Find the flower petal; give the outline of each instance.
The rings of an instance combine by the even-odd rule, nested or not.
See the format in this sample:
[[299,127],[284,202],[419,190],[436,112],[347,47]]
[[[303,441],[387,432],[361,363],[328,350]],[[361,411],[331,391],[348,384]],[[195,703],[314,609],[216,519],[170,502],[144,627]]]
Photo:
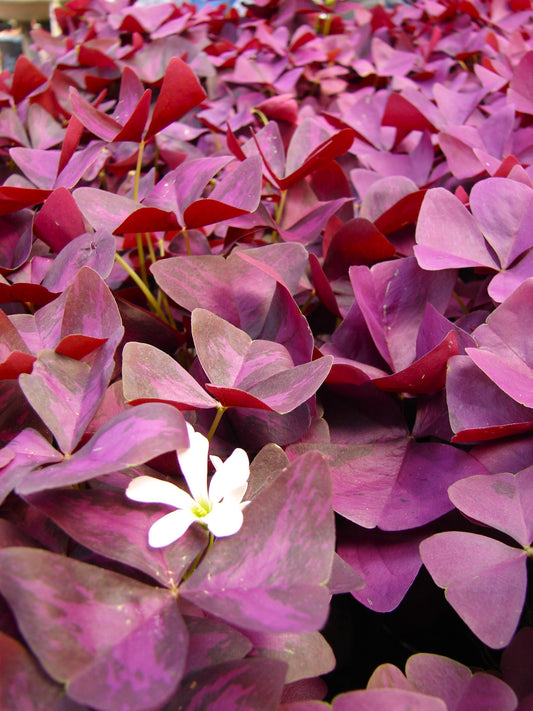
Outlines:
[[222,503],[216,503],[209,514],[202,518],[202,523],[204,523],[215,537],[224,537],[232,535],[239,531],[243,522],[243,515],[239,505]]
[[247,483],[249,476],[249,460],[246,452],[242,449],[238,448],[221,464],[217,457],[210,460],[215,464],[216,471],[211,480],[209,488],[209,496],[211,501],[215,503],[220,501],[227,496]]
[[[229,504],[241,505],[241,509],[243,505],[241,503],[243,498],[245,494],[248,487],[247,482],[232,491],[227,493],[223,498],[222,503]],[[244,503],[250,503],[249,501]]]
[[160,503],[169,505],[179,509],[189,509],[196,504],[190,495],[172,483],[160,480],[156,478],[148,476],[141,476],[132,480],[128,486],[125,493],[128,498],[134,501],[146,503]]
[[182,451],[178,451],[177,456],[183,475],[187,482],[190,491],[194,499],[200,504],[208,502],[207,481],[207,463],[209,444],[207,438],[187,424],[188,434],[189,432],[190,447],[186,450]]
[[197,518],[189,509],[183,510],[179,509],[164,516],[151,526],[148,537],[149,546],[157,548],[167,546],[180,538]]

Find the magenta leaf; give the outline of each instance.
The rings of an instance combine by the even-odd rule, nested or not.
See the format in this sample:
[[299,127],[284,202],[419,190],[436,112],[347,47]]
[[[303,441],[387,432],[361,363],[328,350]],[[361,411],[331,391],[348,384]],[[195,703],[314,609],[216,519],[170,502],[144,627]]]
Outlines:
[[473,442],[499,438],[509,435],[525,433],[533,429],[533,408],[526,408],[507,395],[487,376],[475,365],[469,356],[458,355],[451,358],[448,367],[446,390],[450,424],[455,435],[452,441],[461,442]]
[[472,476],[456,482],[449,488],[448,493],[453,504],[465,515],[509,535],[525,547],[529,546],[533,539],[533,468],[529,467],[515,475],[506,473]]
[[185,617],[189,636],[189,642],[185,675],[226,662],[244,658],[253,649],[253,645],[249,638],[234,628],[216,619],[197,617]]
[[291,290],[295,290],[304,271],[307,252],[300,244],[284,244],[263,245],[258,249],[235,250],[226,258],[214,255],[183,256],[162,260],[152,265],[151,270],[159,286],[177,303],[192,312],[196,308],[207,309],[245,331],[255,339],[260,334],[275,296],[276,278],[283,280]]
[[529,114],[533,114],[533,104],[530,91],[531,83],[531,69],[533,66],[533,52],[529,51],[523,56],[518,64],[515,68],[510,82],[509,91],[509,99],[515,106],[517,110]]
[[330,466],[332,478],[333,506],[336,512],[365,528],[377,527],[389,531],[415,528],[438,518],[452,508],[449,501],[447,491],[452,482],[475,473],[485,474],[485,469],[468,454],[448,445],[433,442],[418,443],[409,438],[393,441],[361,445],[314,443],[295,444],[286,451],[290,458],[311,448],[317,449],[326,457]]
[[331,509],[329,474],[325,460],[317,453],[309,453],[291,464],[275,479],[275,485],[265,489],[245,509],[243,527],[234,537],[217,540],[200,566],[180,588],[183,597],[222,619],[243,628],[267,632],[307,632],[320,629],[327,615],[329,594],[325,585],[330,575],[334,550],[333,514]]
[[526,563],[527,555],[524,550],[510,547],[493,539],[475,534],[459,532],[443,532],[432,536],[421,543],[420,552],[424,564],[437,585],[445,589],[447,601],[479,639],[492,648],[502,648],[508,644],[516,630],[524,604],[527,582]]
[[435,275],[422,270],[411,256],[398,261],[389,261],[376,264],[370,269],[365,266],[352,266],[349,271],[355,298],[374,341],[381,355],[393,370],[401,370],[412,364],[416,357],[416,335],[423,320],[427,303],[431,303],[441,314],[447,306],[452,293],[455,280],[453,272],[444,270]]
[[333,711],[379,711],[416,711],[447,711],[447,705],[440,699],[413,691],[401,689],[386,688],[384,689],[368,689],[341,694],[334,699],[332,707]]
[[100,111],[82,97],[75,88],[70,88],[69,97],[76,117],[83,125],[89,131],[103,140],[111,143],[121,130],[121,124],[106,113]]
[[206,94],[192,70],[183,60],[176,56],[171,58],[166,68],[162,84],[145,138],[147,140],[171,123],[178,120],[206,98]]
[[371,265],[377,262],[392,258],[395,253],[395,248],[371,222],[363,218],[356,218],[346,223],[336,232],[328,246],[324,264],[324,271],[331,280],[346,274],[351,265]]
[[35,219],[33,228],[35,236],[49,245],[54,252],[59,252],[72,240],[85,232],[85,225],[80,211],[70,192],[66,188],[58,187],[49,195]]
[[503,269],[507,269],[515,259],[528,249],[533,246],[533,234],[530,228],[531,219],[533,214],[533,189],[522,183],[504,178],[493,177],[476,183],[472,189],[470,196],[470,205],[472,213],[484,236],[496,253]]
[[221,709],[235,708],[236,702],[240,711],[256,711],[259,707],[263,711],[277,711],[284,684],[286,665],[280,661],[249,658],[222,663],[188,675],[183,681],[177,695],[162,711],[171,711],[179,704],[186,708],[208,709],[216,706]]
[[74,484],[108,473],[139,465],[163,453],[188,447],[188,436],[183,416],[174,407],[161,403],[146,403],[126,410],[107,421],[84,446],[62,462],[42,470],[30,473],[16,488],[21,495]]
[[421,567],[422,563],[419,552],[419,545],[428,532],[426,528],[392,534],[388,532],[377,531],[368,531],[343,522],[341,529],[342,536],[337,547],[340,556],[365,583],[365,587],[350,590],[351,594],[366,607],[377,612],[390,612],[398,606],[411,586]]
[[208,197],[191,203],[184,211],[183,216],[185,224],[188,228],[195,228],[229,219],[255,211],[259,205],[261,193],[261,184],[262,170],[261,161],[258,156],[251,156],[238,164],[218,183]]
[[254,341],[244,332],[219,317],[204,309],[194,309],[192,316],[192,332],[199,360],[211,383],[206,384],[206,389],[215,396],[225,406],[250,407],[263,407],[285,415],[310,398],[324,381],[331,367],[332,357],[326,357],[296,366],[286,348],[280,344],[259,340]]
[[[173,693],[184,669],[188,635],[174,598],[165,591],[145,585],[107,570],[48,552],[26,548],[6,548],[1,551],[0,590],[11,606],[22,634],[43,667],[52,678],[67,685],[68,696],[79,703],[97,707],[103,711],[139,711],[165,702]],[[90,615],[79,616],[79,604],[85,605]],[[62,619],[61,626],[56,625],[58,617]]]
[[434,654],[419,653],[412,656],[406,662],[406,676],[408,680],[419,692],[445,700],[448,711],[466,711],[470,708],[482,708],[488,711],[512,711],[516,710],[517,699],[511,688],[505,683],[494,675],[480,672],[473,674],[469,668],[449,658]]
[[217,401],[208,394],[186,370],[167,354],[148,344],[128,342],[123,349],[123,386],[125,399],[131,403],[136,404],[143,402],[158,401],[167,402],[183,410],[192,409],[212,408],[217,406]]
[[258,654],[263,658],[273,658],[285,662],[288,666],[286,677],[286,683],[291,683],[299,680],[326,674],[335,667],[335,660],[331,648],[319,632],[313,632],[305,634],[284,633],[247,632]]
[[102,278],[90,267],[83,267],[77,273],[71,284],[56,300],[35,312],[35,321],[44,348],[56,348],[64,337],[75,335],[82,335],[97,338],[108,339],[116,347],[123,334],[123,329],[119,312],[114,297]]
[[373,383],[382,390],[392,392],[407,392],[413,394],[427,394],[435,392],[445,387],[448,360],[459,352],[457,337],[453,331],[445,337],[441,343],[406,368],[392,375],[374,378]]
[[96,410],[107,385],[107,378],[102,379],[101,370],[105,362],[97,362],[93,368],[86,363],[59,354],[49,350],[43,350],[33,366],[32,374],[22,374],[20,378],[20,386],[29,402],[56,438],[59,447],[64,454],[69,454],[74,450]]
[[533,377],[533,360],[530,356],[527,337],[529,326],[533,321],[533,310],[531,306],[531,298],[533,291],[533,277],[524,282],[496,309],[486,318],[486,325],[476,328],[476,339],[481,348],[467,348],[466,352],[473,361],[498,387],[519,403],[529,408],[533,407],[533,399],[530,394]]
[[484,266],[499,270],[499,265],[491,255],[480,229],[475,220],[458,198],[443,188],[434,188],[427,192],[422,203],[417,224],[415,255],[421,267],[428,270],[439,270],[472,266]]
[[19,432],[0,452],[1,461],[0,480],[0,502],[4,502],[5,498],[28,473],[36,468],[62,460],[62,455],[41,435],[36,431],[28,427]]
[[160,549],[148,547],[148,529],[168,509],[161,505],[141,506],[128,500],[122,491],[110,491],[97,489],[76,491],[66,489],[30,495],[27,500],[48,516],[72,538],[96,553],[129,565],[150,575],[162,586],[171,588],[181,578],[188,568],[205,547],[208,535],[199,527],[190,528],[186,534],[168,547]]
[[83,711],[87,708],[78,704],[65,696],[63,687],[50,679],[43,671],[33,657],[20,642],[0,631],[0,675],[2,679],[2,689],[0,697],[0,702],[4,709],[20,707],[22,702],[26,711],[42,711],[49,709],[55,711]]
[[71,240],[61,251],[55,259],[41,284],[50,291],[58,293],[65,290],[71,285],[80,269],[85,266],[90,268],[99,274],[104,279],[108,277],[113,266],[116,247],[116,239],[106,230],[100,230],[91,233],[86,232]]

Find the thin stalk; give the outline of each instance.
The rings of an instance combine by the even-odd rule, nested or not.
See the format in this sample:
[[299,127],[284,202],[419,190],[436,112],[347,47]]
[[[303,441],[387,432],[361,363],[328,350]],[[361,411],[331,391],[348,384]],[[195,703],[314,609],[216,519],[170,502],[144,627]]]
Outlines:
[[139,144],[139,149],[137,158],[137,162],[135,172],[134,184],[133,193],[133,198],[136,202],[138,200],[139,188],[140,179],[142,164],[144,150],[145,144],[142,140]]
[[189,578],[195,570],[199,564],[207,554],[212,546],[214,541],[214,535],[209,531],[209,537],[207,545],[205,549],[199,553],[183,576],[182,581],[183,582]]
[[186,246],[186,248],[188,256],[192,255],[190,242],[187,229],[185,226],[183,229],[183,233]]
[[[274,218],[277,224],[279,225],[282,218],[288,190],[280,190],[280,199],[275,209]],[[273,242],[282,241],[278,231],[274,231],[272,238]]]
[[134,282],[141,290],[155,313],[164,321],[168,324],[168,321],[163,311],[155,298],[146,285],[138,275],[117,252],[115,255],[115,259],[120,266],[124,269]]
[[209,442],[214,435],[217,428],[223,415],[228,408],[220,405],[217,408],[217,412],[214,419],[208,434],[207,433],[207,438]]
[[265,127],[269,122],[269,121],[264,112],[257,108],[253,108],[250,113],[257,115]]
[[161,297],[161,301],[164,307],[169,325],[177,330],[177,326],[170,309],[170,305],[167,296],[159,289],[159,294]]
[[143,283],[148,284],[148,280],[146,268],[145,256],[144,251],[144,247],[141,234],[137,232],[136,237],[137,248],[141,275]]
[[275,218],[278,225],[283,215],[284,208],[288,190],[281,190],[280,200],[276,207],[275,214]]
[[454,291],[452,295],[453,296],[460,306],[464,313],[469,313],[468,309],[463,301],[459,295]]
[[149,254],[151,263],[155,263],[157,259],[152,241],[151,237],[150,237],[149,233],[144,233],[146,234],[148,249]]
[[[138,200],[140,177],[145,143],[142,140],[139,145],[137,160],[134,179],[133,198],[136,202]],[[136,238],[139,260],[141,276],[143,283],[148,286],[144,249],[142,241],[142,234],[137,233]]]

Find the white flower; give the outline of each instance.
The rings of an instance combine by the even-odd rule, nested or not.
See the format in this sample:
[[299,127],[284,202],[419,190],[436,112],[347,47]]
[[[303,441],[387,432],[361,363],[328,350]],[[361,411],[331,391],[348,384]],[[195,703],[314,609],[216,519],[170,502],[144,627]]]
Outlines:
[[190,491],[190,495],[175,485],[149,476],[140,476],[131,481],[126,491],[126,496],[134,501],[148,503],[161,503],[173,506],[176,510],[165,515],[150,527],[149,534],[149,545],[157,548],[169,545],[183,535],[193,522],[197,521],[208,528],[215,537],[231,536],[241,528],[243,521],[242,511],[249,502],[241,502],[247,488],[249,473],[249,461],[246,452],[237,448],[225,462],[214,456],[209,457],[216,470],[207,488],[208,453],[209,445],[208,439],[187,424],[190,444],[188,449],[178,452],[178,460]]

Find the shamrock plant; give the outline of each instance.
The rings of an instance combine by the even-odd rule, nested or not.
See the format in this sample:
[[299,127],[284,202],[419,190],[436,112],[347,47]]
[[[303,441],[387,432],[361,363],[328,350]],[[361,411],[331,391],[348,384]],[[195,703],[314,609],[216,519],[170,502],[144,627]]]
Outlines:
[[533,513],[533,98],[533,9],[532,0],[427,0],[370,7],[340,0],[248,0],[236,7],[165,2],[147,7],[129,0],[67,0],[55,11],[61,36],[33,29],[34,54],[0,76],[0,711],[382,711],[526,710],[532,708],[531,656]]

